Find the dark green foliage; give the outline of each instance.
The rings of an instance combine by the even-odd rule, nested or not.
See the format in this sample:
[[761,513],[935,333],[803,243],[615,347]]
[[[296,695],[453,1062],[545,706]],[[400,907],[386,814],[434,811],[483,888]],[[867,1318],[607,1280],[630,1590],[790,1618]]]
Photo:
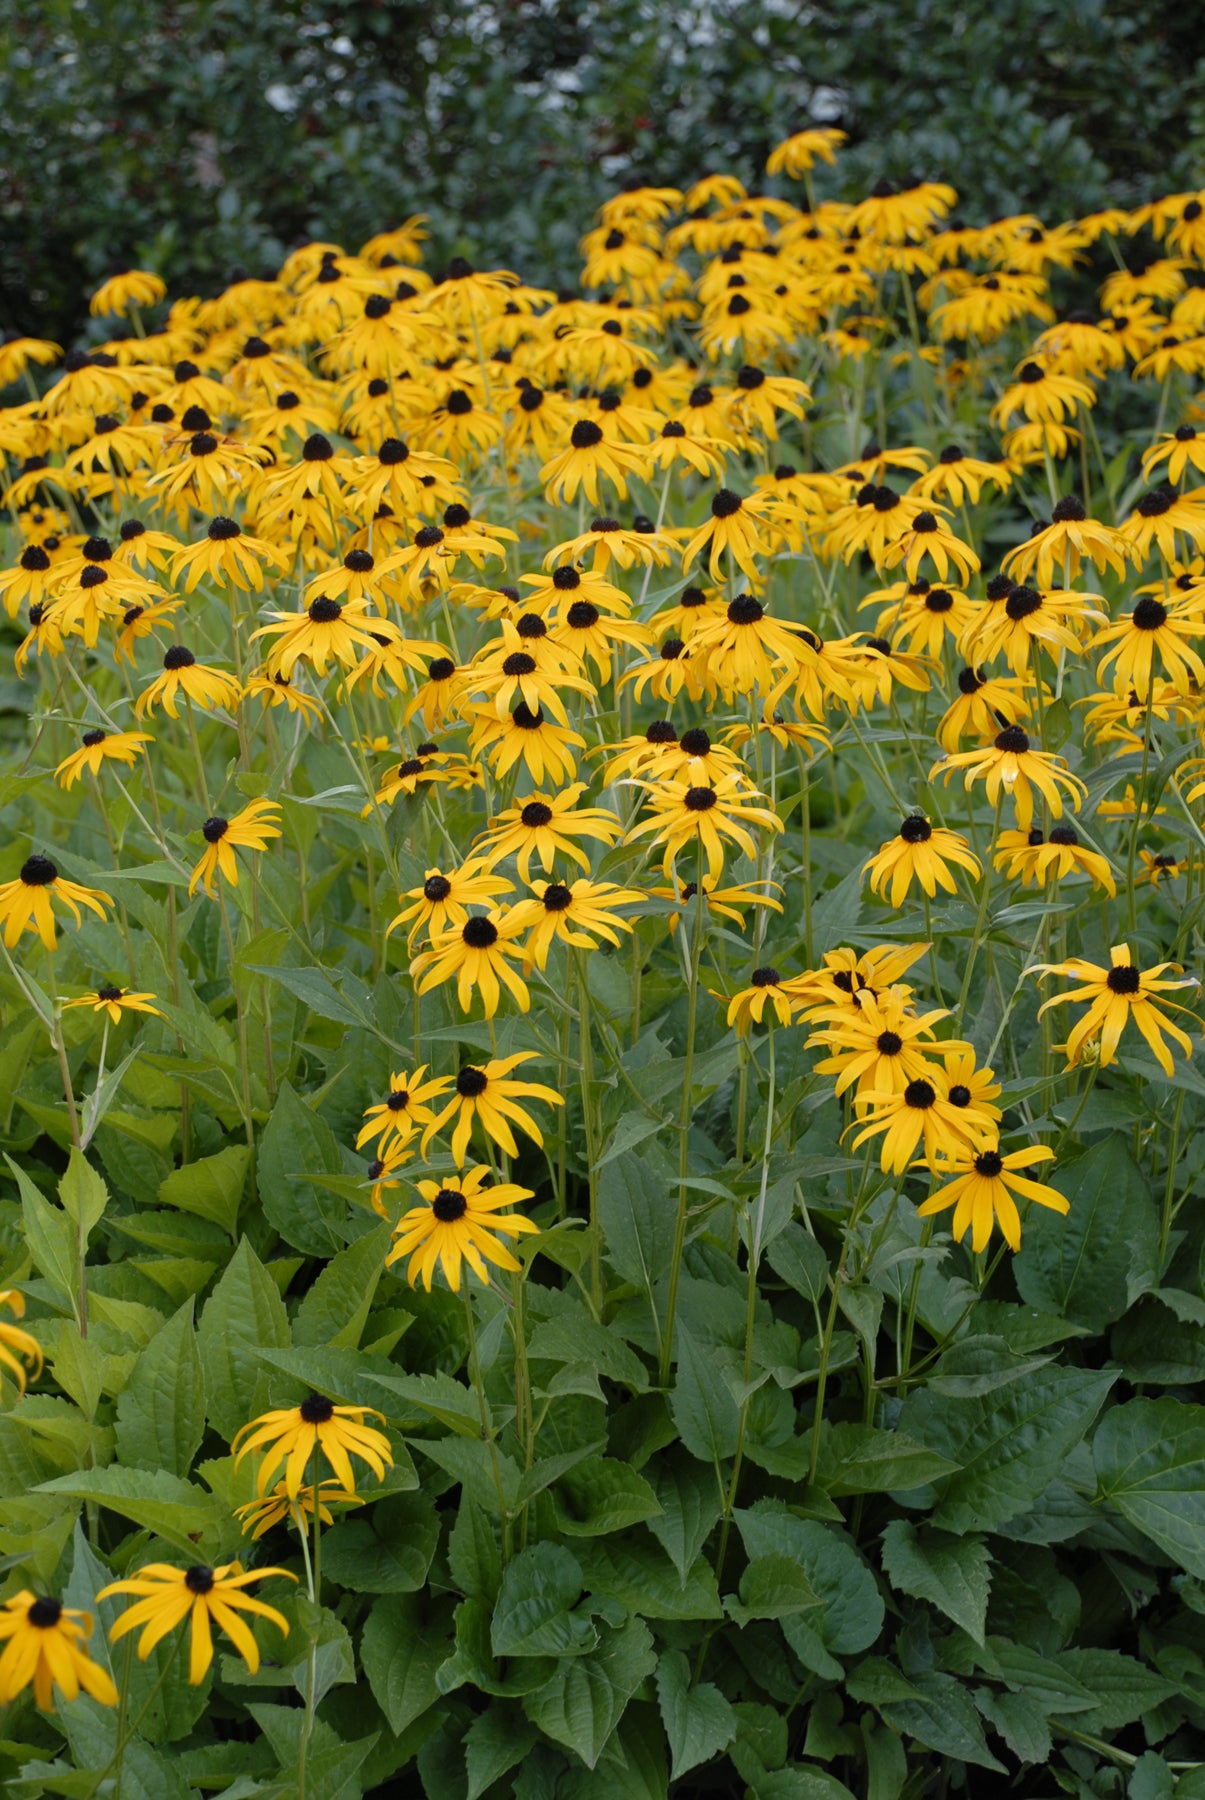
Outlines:
[[431,213],[435,265],[454,253],[572,283],[578,276],[577,238],[602,197],[627,181],[687,184],[710,166],[735,170],[756,190],[771,145],[807,123],[839,123],[851,136],[836,192],[860,193],[880,175],[953,180],[974,219],[1030,207],[1049,219],[1197,184],[1205,135],[1205,68],[1195,9],[1157,0],[1018,0],[957,10],[925,0],[845,0],[807,9],[737,0],[693,0],[670,8],[650,0],[480,0],[364,0],[342,6],[295,0],[268,7],[246,0],[10,0],[0,52],[0,326],[71,338],[81,330],[83,294],[115,269],[143,263],[164,272],[175,291],[215,292],[237,271],[271,273],[294,242],[317,236],[351,247],[418,208]]

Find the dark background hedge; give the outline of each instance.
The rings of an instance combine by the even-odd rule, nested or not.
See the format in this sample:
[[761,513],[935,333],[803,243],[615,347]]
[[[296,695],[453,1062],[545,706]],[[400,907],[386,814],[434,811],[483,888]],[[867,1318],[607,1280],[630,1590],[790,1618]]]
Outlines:
[[1124,204],[1205,181],[1205,48],[1198,6],[1177,0],[831,0],[817,4],[732,0],[351,0],[7,0],[0,50],[0,325],[70,339],[82,330],[82,297],[112,270],[138,263],[160,269],[175,291],[214,292],[237,272],[270,273],[296,241],[315,235],[351,246],[420,208],[432,216],[435,267],[455,252],[544,281],[576,279],[576,241],[602,196],[630,180],[683,184],[710,167],[732,168],[756,188],[772,143],[811,121],[843,125],[852,147],[826,191],[853,194],[883,174],[952,179],[973,220],[1030,207],[1051,221],[1116,200]]

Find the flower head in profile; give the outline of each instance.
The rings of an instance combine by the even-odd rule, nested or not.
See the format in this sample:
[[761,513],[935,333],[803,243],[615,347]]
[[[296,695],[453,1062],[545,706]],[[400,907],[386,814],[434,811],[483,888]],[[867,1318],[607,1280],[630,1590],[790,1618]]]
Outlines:
[[63,1002],[63,1010],[89,1008],[95,1013],[106,1012],[110,1023],[118,1025],[124,1012],[135,1012],[163,1017],[162,1011],[150,1003],[157,997],[154,993],[126,990],[114,985],[106,985],[80,996]]
[[257,1642],[242,1613],[265,1617],[287,1637],[289,1624],[280,1612],[246,1592],[248,1584],[274,1576],[297,1579],[290,1571],[273,1567],[244,1571],[238,1561],[215,1567],[199,1563],[184,1570],[165,1563],[147,1564],[132,1577],[108,1584],[97,1596],[98,1600],[121,1593],[136,1596],[136,1602],[119,1616],[108,1633],[114,1643],[130,1632],[142,1628],[136,1652],[144,1662],[159,1641],[187,1619],[190,1625],[189,1684],[201,1684],[213,1659],[212,1625],[216,1625],[231,1639],[251,1674],[258,1672],[260,1657]]
[[240,1428],[232,1442],[236,1469],[246,1455],[256,1450],[266,1450],[257,1478],[257,1493],[263,1497],[280,1466],[289,1499],[297,1497],[304,1477],[316,1455],[323,1457],[348,1495],[356,1491],[350,1459],[353,1455],[366,1463],[381,1482],[394,1461],[387,1436],[364,1422],[366,1416],[383,1417],[374,1408],[334,1404],[329,1398],[312,1392],[299,1406],[272,1410]]
[[[40,1375],[43,1365],[43,1354],[37,1340],[29,1333],[5,1320],[0,1320],[0,1396],[7,1373],[15,1382],[20,1396],[25,1393],[28,1372],[35,1379]],[[25,1315],[25,1297],[18,1289],[0,1290],[0,1306],[6,1306],[18,1320]]]
[[109,315],[127,316],[132,309],[154,306],[166,296],[167,288],[163,278],[155,272],[135,269],[113,274],[94,292],[89,301],[89,312],[94,318]]
[[[740,1038],[747,1035],[752,1024],[762,1024],[769,1009],[771,1021],[783,1025],[789,1024],[795,1009],[795,1001],[777,969],[770,965],[762,965],[753,970],[747,987],[738,991],[727,1000],[726,1022]],[[723,1000],[726,996],[714,993],[715,998]]]
[[1087,1045],[1099,1041],[1099,1061],[1102,1068],[1114,1061],[1122,1032],[1131,1021],[1138,1028],[1167,1077],[1174,1075],[1174,1061],[1164,1037],[1172,1039],[1189,1059],[1194,1054],[1191,1036],[1165,1014],[1164,1007],[1179,1012],[1201,1026],[1196,1014],[1162,997],[1171,990],[1200,987],[1196,979],[1162,980],[1165,970],[1179,971],[1180,965],[1164,961],[1145,971],[1134,965],[1128,945],[1122,944],[1111,947],[1111,966],[1106,969],[1077,956],[1060,963],[1034,965],[1025,973],[1060,974],[1081,984],[1044,1002],[1038,1017],[1057,1005],[1088,1001],[1090,1006],[1070,1031],[1064,1049],[1070,1065],[1081,1062]]
[[488,1186],[489,1169],[481,1164],[445,1181],[423,1180],[416,1185],[425,1203],[405,1213],[394,1230],[396,1240],[386,1258],[386,1267],[409,1255],[407,1278],[412,1288],[420,1279],[429,1293],[435,1268],[440,1266],[453,1292],[459,1292],[464,1261],[483,1283],[489,1284],[488,1263],[515,1273],[522,1265],[498,1239],[498,1233],[515,1237],[539,1230],[535,1222],[524,1215],[499,1210],[534,1197],[531,1191],[507,1182]]
[[104,919],[106,906],[113,906],[112,897],[100,890],[89,889],[60,875],[56,864],[45,855],[35,854],[27,858],[15,880],[0,885],[0,923],[4,928],[4,941],[7,948],[14,948],[26,930],[35,931],[47,949],[53,951],[58,943],[52,902],[58,901],[70,911],[77,926],[82,925],[81,904]]
[[238,885],[238,864],[234,852],[236,848],[263,850],[269,841],[283,835],[277,822],[281,810],[277,802],[262,798],[250,801],[234,818],[212,816],[203,823],[202,833],[208,847],[194,868],[189,885],[190,897],[200,884],[209,898],[215,898],[214,879],[218,873],[233,886]]
[[1115,896],[1116,883],[1107,861],[1103,855],[1081,844],[1075,827],[1065,823],[1052,828],[1048,836],[1038,827],[1030,827],[1029,831],[1005,830],[998,834],[993,859],[996,868],[1021,881],[1022,886],[1040,885],[1059,880],[1076,871],[1088,874],[1095,885]]
[[178,701],[181,696],[205,710],[220,708],[231,710],[236,707],[243,693],[242,685],[226,671],[198,663],[193,653],[183,645],[174,645],[164,655],[162,672],[141,693],[135,703],[135,715],[142,719],[160,704],[173,720],[179,717]]
[[69,790],[85,771],[97,777],[105,760],[112,759],[131,767],[135,763],[143,744],[153,742],[151,735],[140,732],[109,732],[92,728],[83,735],[80,748],[63,760],[55,770],[56,779],[65,790]]
[[[315,1509],[315,1490],[313,1486],[303,1486],[295,1496],[290,1497],[285,1481],[277,1482],[271,1491],[234,1509],[234,1516],[240,1520],[243,1532],[257,1542],[272,1528],[288,1519],[300,1534],[306,1534]],[[328,1479],[318,1482],[317,1501],[318,1518],[322,1525],[334,1524],[331,1505],[359,1506],[364,1503],[360,1496],[347,1493],[337,1480]]]
[[1054,1150],[1040,1144],[1002,1155],[995,1141],[976,1150],[966,1149],[926,1163],[934,1174],[955,1176],[918,1207],[918,1215],[927,1219],[954,1207],[953,1236],[960,1241],[970,1234],[973,1249],[977,1254],[986,1248],[995,1222],[1012,1252],[1020,1249],[1021,1227],[1015,1196],[1030,1200],[1062,1215],[1070,1211],[1069,1202],[1058,1190],[1018,1173],[1036,1162],[1053,1160]]

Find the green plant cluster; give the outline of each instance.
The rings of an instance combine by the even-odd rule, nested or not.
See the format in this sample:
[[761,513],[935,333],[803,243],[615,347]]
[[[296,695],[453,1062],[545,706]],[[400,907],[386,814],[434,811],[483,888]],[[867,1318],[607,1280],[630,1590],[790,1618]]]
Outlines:
[[316,237],[354,247],[386,221],[422,208],[434,219],[436,262],[453,254],[575,283],[580,223],[624,181],[687,184],[706,166],[732,168],[755,187],[772,144],[807,123],[842,125],[852,144],[829,191],[850,199],[880,177],[954,180],[974,218],[1033,208],[1050,223],[1106,203],[1134,204],[1155,187],[1195,186],[1205,149],[1205,57],[1194,9],[1159,0],[1017,0],[956,10],[924,0],[834,0],[808,8],[750,0],[690,0],[671,9],[652,0],[433,0],[285,0],[272,7],[236,0],[11,0],[0,45],[0,329],[31,329],[69,341],[83,328],[82,296],[119,267],[152,266],[178,291],[216,292],[239,270],[269,272],[296,241]]

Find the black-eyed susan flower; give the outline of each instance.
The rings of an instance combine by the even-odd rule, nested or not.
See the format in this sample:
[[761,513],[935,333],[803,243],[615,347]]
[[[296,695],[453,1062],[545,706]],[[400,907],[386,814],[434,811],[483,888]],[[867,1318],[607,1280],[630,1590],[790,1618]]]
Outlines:
[[1151,480],[1160,463],[1166,464],[1163,474],[1169,484],[1178,484],[1189,468],[1205,475],[1205,434],[1192,425],[1185,423],[1177,427],[1174,432],[1161,436],[1158,442],[1143,453],[1142,470],[1145,479]]
[[1097,666],[1097,679],[1103,682],[1111,665],[1113,680],[1122,691],[1133,690],[1144,702],[1152,687],[1157,654],[1164,674],[1182,692],[1189,692],[1194,684],[1205,685],[1205,664],[1187,640],[1205,635],[1205,624],[1195,612],[1170,607],[1148,593],[1137,600],[1129,616],[1096,632],[1090,643],[1094,649],[1107,644],[1112,646]]
[[237,521],[227,516],[220,515],[211,519],[205,536],[196,543],[178,549],[172,558],[172,577],[178,581],[183,577],[185,592],[192,593],[204,577],[212,580],[219,586],[233,585],[237,589],[263,591],[266,570],[282,570],[289,560],[282,550],[263,539],[244,531]]
[[615,908],[640,904],[644,897],[641,891],[581,878],[572,883],[540,882],[533,883],[534,898],[518,901],[512,910],[531,928],[525,948],[525,960],[544,970],[553,944],[559,941],[584,949],[595,949],[598,937],[618,947],[620,931],[632,932],[632,922]]
[[1189,554],[1205,547],[1205,486],[1180,494],[1171,486],[1163,485],[1146,491],[1135,508],[1121,523],[1118,530],[1142,560],[1147,560],[1154,546],[1169,564],[1177,559],[1181,541],[1189,547]]
[[500,719],[491,707],[476,708],[470,732],[469,747],[472,754],[486,756],[495,777],[502,778],[521,761],[535,782],[569,782],[576,773],[575,750],[585,750],[586,739],[549,718],[539,708],[534,711],[521,701],[506,717]]
[[752,1024],[763,1024],[768,1009],[779,1025],[789,1024],[795,1011],[795,1002],[778,969],[770,965],[762,965],[752,971],[748,986],[729,997],[719,994],[712,995],[719,1000],[727,999],[726,1023],[740,1037],[746,1036]]
[[486,1018],[495,1017],[504,985],[524,1013],[530,1009],[530,993],[509,961],[521,953],[516,939],[524,926],[505,910],[496,907],[487,915],[472,916],[459,926],[450,926],[431,938],[429,946],[411,960],[410,973],[420,995],[455,977],[459,1008],[469,1014],[474,993],[480,992]]
[[1168,1077],[1174,1075],[1174,1061],[1163,1034],[1172,1039],[1188,1058],[1193,1055],[1192,1038],[1162,1011],[1166,1007],[1201,1023],[1189,1009],[1162,998],[1168,991],[1201,986],[1195,979],[1171,980],[1161,979],[1165,970],[1180,970],[1180,964],[1165,961],[1143,971],[1134,964],[1128,945],[1122,944],[1111,947],[1111,966],[1106,969],[1078,956],[1055,964],[1032,965],[1025,973],[1060,974],[1081,984],[1046,1001],[1039,1010],[1039,1017],[1057,1005],[1090,1001],[1088,1009],[1070,1031],[1064,1049],[1070,1066],[1080,1062],[1087,1044],[1099,1042],[1099,1065],[1106,1066],[1115,1060],[1119,1040],[1127,1024],[1133,1021]]
[[658,783],[644,782],[648,815],[631,826],[624,841],[633,842],[647,835],[664,853],[661,867],[667,875],[672,873],[678,856],[688,845],[696,845],[712,879],[718,881],[724,870],[725,842],[734,843],[753,862],[758,850],[749,826],[782,833],[784,823],[764,802],[764,798],[736,773],[729,773],[710,786],[691,784],[688,779],[676,779]]
[[1020,879],[1022,886],[1045,885],[1048,880],[1059,880],[1076,871],[1088,874],[1094,884],[1114,896],[1117,890],[1115,880],[1105,857],[1081,844],[1074,827],[1063,823],[1052,828],[1048,838],[1037,826],[1024,830],[1004,830],[999,833],[994,850],[994,867],[1014,879]]
[[977,553],[950,530],[940,509],[935,505],[918,511],[903,534],[884,549],[879,560],[882,567],[888,569],[902,564],[909,581],[916,581],[923,563],[931,561],[941,581],[945,580],[952,564],[956,568],[964,585],[981,566]]
[[92,295],[89,301],[89,312],[94,318],[109,315],[127,316],[132,309],[154,306],[165,297],[167,290],[165,281],[157,273],[146,270],[128,270],[111,275]]
[[160,704],[173,720],[179,717],[178,701],[181,696],[205,710],[236,708],[243,692],[242,686],[234,676],[222,669],[198,663],[192,651],[181,645],[174,645],[163,655],[163,672],[142,690],[135,703],[136,717],[144,718]]
[[851,996],[838,995],[838,1003],[821,1001],[817,1011],[825,1022],[807,1039],[808,1047],[826,1048],[830,1053],[815,1065],[817,1072],[835,1074],[838,1096],[855,1084],[855,1098],[863,1111],[870,1095],[902,1093],[910,1080],[931,1079],[934,1069],[942,1070],[945,1058],[966,1055],[971,1046],[959,1040],[936,1040],[932,1026],[948,1014],[943,1008],[916,1015],[911,1009],[906,992],[890,987],[879,993],[864,985]]
[[539,1146],[544,1142],[540,1128],[525,1107],[534,1099],[550,1105],[564,1105],[564,1097],[548,1085],[512,1078],[512,1071],[535,1058],[536,1052],[519,1052],[507,1057],[491,1059],[484,1065],[465,1065],[453,1080],[443,1083],[455,1090],[439,1113],[426,1124],[421,1147],[425,1155],[430,1139],[455,1119],[450,1149],[458,1167],[463,1167],[474,1121],[478,1121],[488,1137],[511,1156],[519,1155],[512,1124]]
[[490,1283],[488,1264],[516,1273],[522,1265],[498,1240],[499,1234],[515,1237],[539,1230],[535,1222],[522,1214],[501,1211],[533,1197],[532,1191],[510,1183],[488,1184],[489,1168],[479,1165],[445,1181],[425,1180],[415,1184],[425,1203],[404,1213],[395,1229],[395,1241],[386,1258],[386,1267],[409,1255],[407,1278],[412,1288],[420,1279],[429,1293],[436,1265],[441,1267],[452,1292],[460,1292],[462,1264],[466,1263],[484,1284]]
[[394,1140],[407,1141],[420,1127],[431,1125],[435,1117],[428,1102],[444,1093],[451,1084],[451,1077],[427,1077],[427,1064],[421,1064],[409,1074],[403,1072],[391,1073],[389,1091],[384,1101],[365,1110],[365,1122],[356,1139],[357,1150],[377,1138],[377,1154],[382,1155]]
[[1013,799],[1018,827],[1027,831],[1033,820],[1035,788],[1044,798],[1055,818],[1063,816],[1065,794],[1078,812],[1086,786],[1056,754],[1032,749],[1028,734],[1016,725],[999,732],[992,745],[949,755],[931,769],[929,780],[940,775],[945,782],[957,770],[964,770],[964,786],[968,789],[982,778],[990,805],[997,806],[1006,794]]
[[98,775],[104,762],[110,759],[118,761],[128,767],[135,763],[143,745],[154,741],[150,734],[138,732],[107,732],[97,728],[84,733],[80,747],[56,767],[55,775],[60,786],[69,790],[85,771],[94,776]]
[[25,861],[16,879],[0,885],[0,922],[4,927],[4,941],[8,949],[14,948],[26,930],[36,932],[47,949],[53,951],[57,942],[52,902],[57,901],[67,908],[78,927],[83,923],[80,907],[86,906],[103,920],[106,906],[113,906],[112,897],[104,891],[87,888],[60,875],[55,862],[41,854],[33,854]]
[[880,636],[889,636],[894,647],[904,649],[909,655],[940,656],[948,639],[960,640],[975,618],[974,605],[961,590],[933,584],[921,577],[907,586],[905,593],[878,616],[877,629]]
[[6,1705],[32,1683],[35,1701],[40,1710],[51,1710],[56,1685],[65,1701],[74,1701],[82,1690],[103,1705],[117,1705],[118,1693],[108,1672],[86,1655],[83,1646],[93,1627],[90,1613],[64,1608],[58,1599],[22,1590],[5,1601],[0,1610],[0,1641],[4,1646],[0,1659],[0,1705]]
[[45,602],[55,588],[58,572],[45,549],[40,544],[32,543],[25,546],[15,566],[0,572],[0,595],[9,618],[15,618],[22,604],[28,603],[31,607]]
[[1065,417],[1074,416],[1080,406],[1090,408],[1095,404],[1095,390],[1088,382],[1050,365],[1045,365],[1031,358],[1020,365],[1016,381],[1007,388],[992,408],[991,419],[1005,429],[1018,414],[1031,422],[1061,422]]
[[766,502],[760,495],[742,496],[729,488],[720,488],[711,499],[708,518],[692,534],[684,546],[682,567],[685,574],[705,548],[708,552],[708,566],[713,581],[723,579],[723,559],[726,553],[752,582],[761,583],[756,558],[767,556],[770,548],[761,531]]
[[846,132],[835,127],[814,127],[797,132],[775,146],[766,162],[766,172],[772,175],[783,173],[795,178],[801,177],[812,168],[818,160],[833,165],[836,151],[846,140]]
[[578,807],[577,802],[586,789],[585,783],[577,782],[555,794],[540,791],[498,814],[473,846],[473,857],[488,871],[513,854],[522,880],[529,880],[532,856],[538,857],[545,873],[551,872],[557,854],[568,856],[588,871],[590,860],[578,840],[610,845],[622,835],[622,825],[611,811],[598,807]]
[[231,1639],[251,1674],[258,1672],[260,1656],[255,1637],[240,1612],[266,1618],[287,1637],[289,1624],[280,1612],[246,1592],[248,1584],[274,1576],[297,1579],[290,1571],[272,1567],[244,1571],[238,1561],[219,1566],[194,1565],[184,1570],[164,1563],[147,1564],[132,1576],[109,1584],[97,1595],[99,1600],[118,1594],[137,1596],[136,1602],[121,1614],[110,1629],[110,1641],[117,1642],[129,1632],[141,1629],[136,1652],[144,1662],[161,1639],[187,1620],[190,1628],[189,1683],[195,1686],[203,1681],[213,1658],[212,1625],[216,1625]]
[[601,426],[592,418],[578,418],[571,428],[568,445],[540,467],[540,480],[545,483],[546,496],[551,503],[569,504],[581,488],[590,505],[597,506],[600,498],[600,479],[604,478],[622,500],[626,497],[628,480],[642,471],[646,456],[642,448],[616,442],[605,437]]
[[262,798],[252,800],[236,815],[229,819],[218,816],[209,817],[201,828],[207,847],[191,874],[189,886],[190,897],[200,884],[208,897],[215,898],[214,879],[219,874],[234,887],[238,885],[238,863],[235,854],[236,848],[264,850],[269,841],[282,835],[278,821],[282,812],[277,802]]
[[270,674],[262,669],[248,673],[244,695],[249,698],[258,698],[265,707],[272,708],[283,706],[291,713],[299,714],[307,724],[312,725],[322,718],[322,708],[317,699],[300,688],[290,679],[279,673]]
[[367,1416],[382,1417],[375,1409],[352,1405],[336,1405],[327,1397],[312,1392],[299,1406],[271,1410],[240,1428],[232,1442],[236,1469],[246,1455],[259,1450],[266,1451],[257,1473],[256,1490],[261,1497],[267,1492],[275,1473],[282,1468],[287,1495],[292,1499],[299,1493],[304,1475],[318,1456],[323,1457],[347,1494],[355,1494],[355,1482],[350,1460],[353,1456],[366,1463],[380,1482],[394,1461],[387,1436],[363,1422]]
[[266,636],[276,638],[265,658],[266,671],[290,678],[299,660],[309,662],[320,679],[325,676],[328,663],[333,661],[344,669],[351,669],[365,648],[370,648],[381,640],[396,641],[402,635],[395,624],[368,612],[362,601],[342,603],[325,595],[317,595],[301,612],[275,612],[270,623],[252,632],[252,641]]
[[939,887],[950,893],[956,892],[956,883],[949,865],[954,864],[966,870],[975,881],[982,877],[981,865],[960,834],[931,824],[925,816],[915,813],[904,820],[897,835],[886,843],[864,866],[871,890],[899,909],[915,881],[931,900]]
[[1090,562],[1099,570],[1112,569],[1119,579],[1124,579],[1134,549],[1118,530],[1090,519],[1079,497],[1070,494],[1057,502],[1049,522],[1004,557],[1001,569],[1019,584],[1031,580],[1040,588],[1051,588],[1057,580],[1068,581],[1078,576],[1085,562]]
[[483,867],[479,860],[469,859],[461,867],[446,874],[436,867],[427,869],[423,883],[398,898],[412,902],[394,917],[387,929],[387,934],[408,922],[410,926],[407,942],[410,949],[424,929],[433,939],[451,927],[464,925],[468,920],[470,906],[492,907],[499,896],[513,891],[513,883]]
[[1020,1218],[1014,1196],[1030,1200],[1063,1215],[1070,1211],[1070,1202],[1054,1188],[1021,1175],[1020,1170],[1055,1157],[1050,1146],[1036,1145],[1002,1155],[996,1142],[978,1150],[957,1152],[928,1165],[935,1175],[955,1177],[919,1206],[917,1215],[928,1218],[954,1208],[952,1230],[956,1241],[971,1236],[972,1249],[978,1254],[986,1249],[995,1222],[1010,1249],[1016,1253],[1021,1243]]
[[113,1025],[119,1024],[124,1013],[131,1012],[164,1016],[160,1009],[150,1003],[158,997],[152,992],[139,992],[112,985],[106,985],[63,1003],[63,1010],[89,1008],[95,1013],[105,1012]]
[[884,1171],[903,1175],[922,1142],[926,1158],[957,1155],[995,1138],[995,1124],[990,1114],[980,1111],[971,1100],[960,1106],[951,1106],[947,1096],[948,1079],[944,1071],[933,1068],[927,1074],[909,1080],[902,1090],[880,1093],[870,1089],[858,1091],[859,1104],[867,1109],[853,1143],[855,1149],[881,1135],[880,1162]]
[[947,500],[956,508],[967,502],[972,505],[978,504],[982,490],[989,483],[1000,490],[1006,489],[1012,482],[1012,471],[1006,461],[992,461],[969,454],[957,443],[943,448],[935,465],[919,475],[913,486],[913,493],[926,500]]
[[751,693],[755,688],[768,692],[782,675],[793,675],[803,661],[815,662],[815,653],[795,631],[769,616],[759,600],[749,593],[736,596],[718,616],[700,628],[690,642],[691,661],[704,664],[705,676],[726,696]]
[[1154,852],[1142,847],[1139,851],[1139,859],[1143,868],[1143,874],[1137,878],[1147,882],[1153,887],[1158,887],[1185,874],[1189,866],[1189,859],[1177,857],[1173,852]]
[[936,735],[944,750],[955,752],[963,738],[972,736],[982,740],[997,735],[1002,720],[1010,726],[1027,717],[1029,710],[1022,681],[1014,677],[986,676],[978,669],[964,665],[956,676],[957,696],[939,722]]
[[[315,1488],[311,1485],[300,1488],[295,1496],[290,1497],[285,1482],[280,1480],[271,1491],[234,1509],[234,1516],[240,1520],[243,1533],[250,1533],[253,1541],[259,1541],[271,1528],[289,1519],[300,1534],[306,1535],[315,1510]],[[334,1516],[330,1509],[333,1504],[356,1506],[364,1504],[360,1496],[347,1493],[338,1481],[328,1479],[317,1483],[317,1510],[320,1523],[326,1525],[334,1524]]]
[[1089,596],[1069,590],[1041,591],[1024,584],[1012,586],[1001,605],[990,605],[980,611],[960,641],[962,654],[987,663],[1003,655],[1017,676],[1027,672],[1039,647],[1043,647],[1053,656],[1063,653],[1077,657],[1081,647],[1076,628],[1105,617],[1087,605]]
[[[4,1381],[11,1377],[20,1395],[25,1393],[28,1374],[36,1380],[43,1368],[43,1355],[37,1340],[28,1332],[6,1320],[0,1320],[0,1396],[2,1396]],[[0,1306],[5,1307],[18,1319],[25,1316],[25,1296],[17,1289],[0,1290]]]

